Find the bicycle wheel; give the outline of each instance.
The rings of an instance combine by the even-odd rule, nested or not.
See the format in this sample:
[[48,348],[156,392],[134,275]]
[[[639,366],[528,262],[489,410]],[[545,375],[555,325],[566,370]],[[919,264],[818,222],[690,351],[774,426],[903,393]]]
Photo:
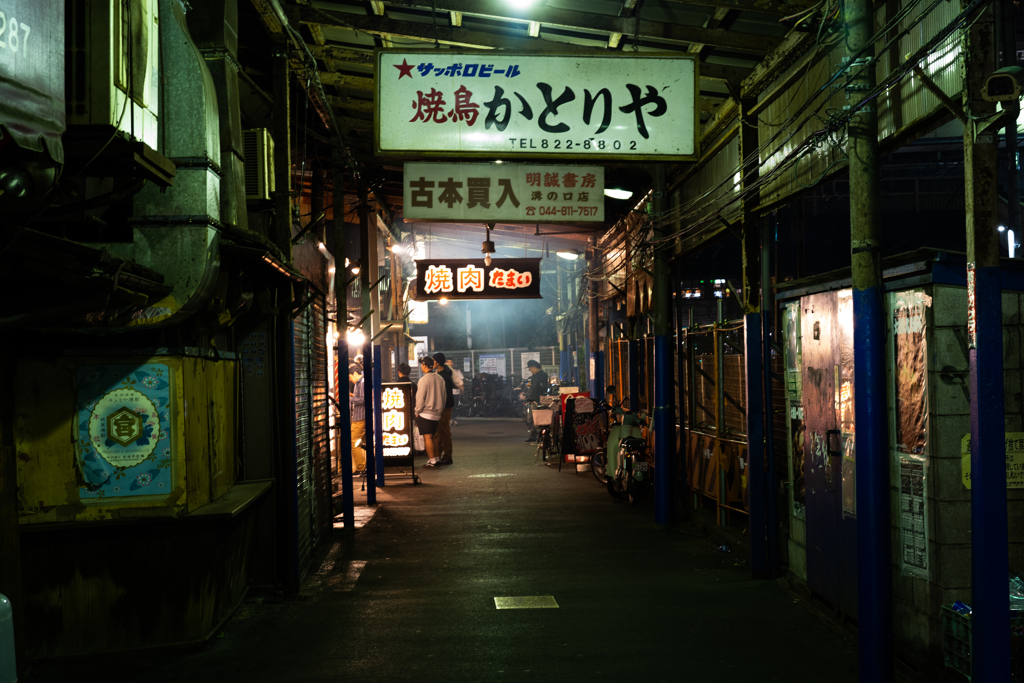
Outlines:
[[607,475],[606,471],[607,461],[604,451],[596,451],[591,457],[591,465],[592,471],[597,481],[604,485],[607,481]]

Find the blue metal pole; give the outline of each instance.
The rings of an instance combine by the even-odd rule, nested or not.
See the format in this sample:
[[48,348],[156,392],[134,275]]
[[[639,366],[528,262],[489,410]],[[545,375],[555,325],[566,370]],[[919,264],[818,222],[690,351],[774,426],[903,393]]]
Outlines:
[[[344,396],[343,401],[339,401],[340,405],[344,406],[345,412],[339,416],[336,432],[336,437],[339,442],[339,457],[342,476],[342,513],[346,533],[354,531],[354,506],[353,473],[351,439],[351,413],[350,402],[347,390],[343,394],[339,389],[339,394]],[[347,326],[343,318],[339,318],[340,322],[339,329],[341,334],[337,348],[337,354],[339,371],[338,384],[347,388],[348,382],[349,352],[347,338]]]
[[881,286],[853,290],[854,324],[855,449],[856,457],[858,557],[858,604],[860,681],[892,681],[892,586],[890,513],[890,462],[887,438],[887,404],[885,351],[886,309]]
[[[367,505],[376,505],[376,462],[374,456],[374,423],[373,378],[372,369],[373,365],[373,349],[368,335],[363,345],[364,418],[364,448],[366,452],[366,469]],[[366,372],[369,367],[370,372]]]
[[373,409],[374,429],[373,448],[377,483],[381,487],[385,486],[385,478],[383,452],[381,399],[382,365],[382,350],[381,345],[373,345]]
[[968,272],[969,306],[973,279],[973,300],[976,325],[976,341],[969,350],[970,376],[971,449],[972,615],[972,681],[982,682],[1010,680],[1009,602],[1007,584],[1009,560],[1006,484],[1001,278],[999,266],[975,267],[973,277]]
[[747,485],[749,505],[748,524],[750,547],[751,574],[755,578],[767,578],[766,545],[765,451],[764,444],[764,398],[762,374],[761,312],[752,312],[744,315],[744,355],[746,387],[747,453]]
[[[673,522],[675,476],[674,467],[675,443],[673,387],[670,381],[673,375],[672,348],[672,338],[665,334],[659,334],[654,336],[654,372],[659,381],[654,381],[653,414],[655,469],[655,524],[667,526]],[[659,295],[666,297],[671,293],[666,290]]]

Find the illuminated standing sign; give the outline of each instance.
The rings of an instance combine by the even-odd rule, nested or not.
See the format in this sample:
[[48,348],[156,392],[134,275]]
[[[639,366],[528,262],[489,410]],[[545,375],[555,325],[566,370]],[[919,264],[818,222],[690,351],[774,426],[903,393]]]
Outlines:
[[420,163],[410,161],[404,165],[403,209],[405,218],[411,219],[471,221],[475,222],[504,221],[515,222],[604,221],[604,168],[600,166]]
[[417,260],[416,289],[415,300],[422,301],[446,298],[452,300],[485,299],[511,299],[540,298],[540,258],[521,258],[509,259],[493,259],[489,266],[481,259]]
[[412,385],[408,383],[382,383],[381,388],[381,426],[384,463],[387,467],[413,465],[413,414]]
[[660,160],[697,160],[697,60],[691,55],[656,53],[609,55],[566,55],[426,49],[377,52],[376,137],[377,154],[474,157],[528,157]]

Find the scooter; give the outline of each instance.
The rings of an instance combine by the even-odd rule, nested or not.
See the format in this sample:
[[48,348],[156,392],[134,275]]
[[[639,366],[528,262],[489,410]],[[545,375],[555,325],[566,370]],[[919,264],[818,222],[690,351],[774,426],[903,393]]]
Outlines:
[[619,499],[626,497],[633,507],[638,504],[643,493],[651,484],[651,472],[649,466],[649,450],[636,417],[627,415],[619,428],[613,428],[607,443],[618,445],[608,449],[607,471],[614,473],[607,479],[607,488],[610,494]]

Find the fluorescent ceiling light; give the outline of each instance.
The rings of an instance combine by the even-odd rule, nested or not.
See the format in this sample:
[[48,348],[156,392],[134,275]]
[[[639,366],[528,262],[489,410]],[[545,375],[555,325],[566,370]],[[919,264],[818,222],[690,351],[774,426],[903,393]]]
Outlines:
[[574,249],[563,249],[556,252],[557,256],[569,260],[574,260],[578,259],[580,255],[579,252]]
[[616,199],[628,199],[634,194],[630,191],[617,189],[607,189],[607,187],[604,191],[604,195]]

